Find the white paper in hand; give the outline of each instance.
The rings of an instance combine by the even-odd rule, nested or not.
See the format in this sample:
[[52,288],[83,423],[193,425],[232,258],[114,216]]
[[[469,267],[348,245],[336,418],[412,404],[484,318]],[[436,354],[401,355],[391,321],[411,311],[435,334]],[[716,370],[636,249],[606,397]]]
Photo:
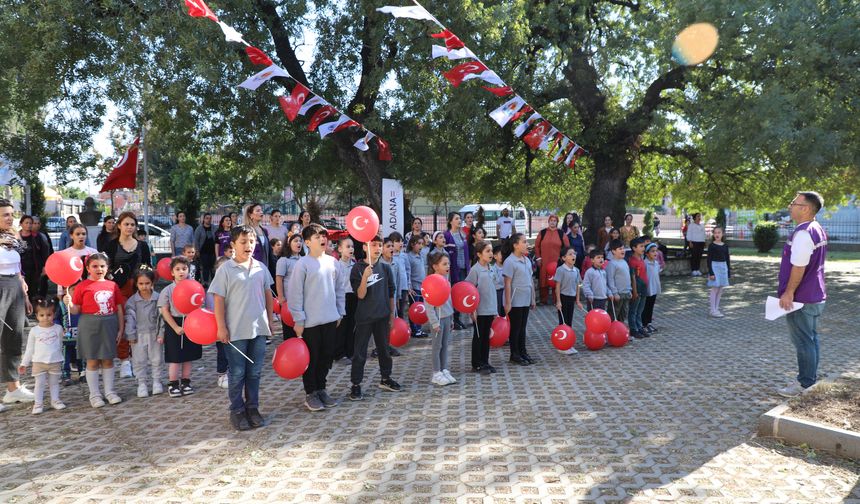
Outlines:
[[775,320],[780,317],[797,310],[801,309],[804,305],[803,303],[793,302],[793,305],[791,309],[786,311],[779,306],[779,298],[768,296],[766,300],[765,317],[768,320]]

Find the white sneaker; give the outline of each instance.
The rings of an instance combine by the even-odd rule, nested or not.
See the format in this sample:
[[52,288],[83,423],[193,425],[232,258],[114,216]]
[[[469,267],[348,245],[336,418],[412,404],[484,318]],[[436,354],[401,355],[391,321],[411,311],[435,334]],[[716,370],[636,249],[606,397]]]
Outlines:
[[51,407],[55,410],[62,410],[66,408],[66,406],[62,401],[58,400],[56,401],[52,401],[51,403]]
[[123,360],[120,369],[120,378],[128,378],[133,376],[132,364],[130,360]]
[[713,317],[718,318],[724,318],[725,316],[723,313],[718,310],[712,314]]
[[108,402],[112,405],[118,404],[122,402],[122,400],[120,396],[114,392],[110,393],[109,393],[105,396]]
[[777,389],[778,394],[784,397],[791,398],[796,397],[802,394],[806,389],[801,386],[798,382],[793,382],[793,383],[783,388]]
[[43,405],[41,404],[34,404],[34,405],[32,409],[32,414],[35,415],[41,414],[43,411]]
[[445,369],[442,372],[442,373],[449,384],[457,383],[457,381],[450,372],[449,370]]
[[155,381],[153,382],[152,391],[152,395],[158,395],[163,393],[164,392],[162,383],[159,381]]
[[228,375],[224,374],[225,375],[219,375],[218,380],[218,385],[220,388],[227,389],[229,388],[229,380]]
[[105,403],[101,396],[91,396],[90,399],[91,406],[94,408],[100,408],[106,405],[105,404]]
[[9,404],[23,402],[34,402],[35,398],[33,393],[27,389],[22,384],[16,390],[12,391],[7,391],[3,398],[3,403]]
[[0,403],[0,412],[3,412],[6,408],[2,403],[1,401]]
[[558,350],[558,352],[564,355],[571,355],[578,354],[578,351],[572,347],[570,349],[566,350]]
[[442,372],[435,372],[432,377],[431,382],[432,383],[439,386],[443,386],[448,384],[448,380],[447,380]]
[[137,393],[137,397],[142,398],[149,397],[148,388],[145,382],[140,382],[138,386]]

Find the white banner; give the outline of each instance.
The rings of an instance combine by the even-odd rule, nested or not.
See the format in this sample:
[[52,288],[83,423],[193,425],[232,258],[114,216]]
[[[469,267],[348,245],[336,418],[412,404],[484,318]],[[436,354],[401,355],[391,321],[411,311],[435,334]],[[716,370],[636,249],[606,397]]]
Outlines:
[[385,237],[396,231],[403,233],[404,227],[404,207],[403,188],[399,181],[394,179],[382,179],[382,210],[381,235]]

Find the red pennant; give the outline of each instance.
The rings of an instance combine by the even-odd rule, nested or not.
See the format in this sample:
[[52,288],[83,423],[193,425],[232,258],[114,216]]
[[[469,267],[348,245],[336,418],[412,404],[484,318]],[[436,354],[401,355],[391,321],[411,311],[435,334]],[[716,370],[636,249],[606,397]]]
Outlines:
[[549,131],[552,125],[547,121],[542,121],[537,125],[523,137],[523,141],[529,146],[532,151],[538,148]]
[[289,97],[283,96],[279,96],[279,102],[282,110],[290,122],[295,120],[301,107],[307,98],[311,93],[309,89],[300,83],[297,83]]
[[558,132],[555,136],[552,144],[548,150],[547,153],[547,157],[552,157],[554,152],[559,145],[563,136],[562,132]]
[[330,105],[325,105],[316,111],[312,117],[311,116],[309,127],[308,125],[307,131],[311,132],[316,130],[316,129],[324,120],[337,113],[336,109]]
[[568,167],[575,169],[575,165],[576,161],[580,158],[583,153],[585,152],[583,148],[577,145],[574,146],[574,151],[571,158],[570,162],[568,163]]
[[245,49],[246,52],[249,57],[252,64],[265,66],[267,67],[272,65],[273,61],[262,51],[252,46],[246,46]]
[[492,87],[482,86],[482,88],[488,91],[497,96],[502,97],[510,95],[514,93],[514,92],[511,86],[497,87]]
[[106,192],[111,190],[129,188],[136,188],[136,182],[139,138],[138,137],[128,149],[122,158],[108,175],[100,192]]
[[188,14],[193,17],[206,17],[217,23],[219,21],[217,17],[213,12],[206,4],[204,0],[185,0],[185,4],[188,8]]
[[508,123],[512,123],[527,113],[533,112],[533,111],[532,107],[527,104],[515,114],[514,115]]
[[576,147],[576,144],[572,141],[561,151],[561,155],[559,157],[560,161],[555,161],[557,162],[566,163],[567,158],[570,153],[572,149]]
[[350,127],[356,126],[360,126],[360,124],[359,123],[351,119],[347,121],[338,126],[332,133],[336,133]]
[[459,64],[447,72],[443,73],[444,77],[455,87],[458,87],[466,76],[470,74],[479,74],[489,69],[483,63],[476,61],[472,61]]
[[431,35],[432,38],[441,38],[445,39],[445,44],[447,49],[457,49],[465,47],[464,43],[455,35],[447,29],[443,29],[443,31]]
[[378,154],[378,159],[382,161],[392,161],[392,156],[390,150],[390,145],[380,137],[377,137],[378,145],[379,149]]

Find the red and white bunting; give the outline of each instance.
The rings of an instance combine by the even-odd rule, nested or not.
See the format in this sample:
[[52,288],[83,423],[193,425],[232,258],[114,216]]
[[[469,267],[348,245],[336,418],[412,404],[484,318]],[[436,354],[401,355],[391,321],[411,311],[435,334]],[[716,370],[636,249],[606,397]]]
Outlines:
[[273,65],[273,62],[266,53],[255,47],[248,45],[245,47],[245,51],[249,58],[252,64],[265,66],[269,66]]
[[543,118],[538,112],[534,112],[527,120],[519,125],[514,131],[514,136],[518,138],[522,136],[532,125],[536,121]]
[[300,83],[297,83],[289,96],[279,96],[279,102],[284,113],[290,122],[294,121],[307,98],[311,93],[309,89]]
[[429,35],[433,38],[439,38],[444,39],[446,48],[451,49],[457,49],[465,47],[464,43],[455,35],[447,29],[444,29],[440,32]]
[[379,12],[390,14],[396,18],[408,18],[422,20],[428,20],[435,21],[435,18],[421,6],[386,6],[375,9]]
[[218,18],[203,0],[185,0],[185,4],[188,8],[188,15],[192,17],[205,17],[217,23],[219,22]]
[[489,113],[489,115],[500,127],[504,127],[507,124],[512,121],[513,117],[517,114],[522,107],[526,105],[525,100],[518,96],[516,96],[509,100],[498,108]]
[[376,136],[373,132],[368,131],[365,136],[354,143],[354,147],[362,151],[366,151],[369,150],[369,141]]
[[238,86],[240,87],[252,90],[258,89],[262,84],[275,77],[289,77],[288,72],[274,64],[252,76]]
[[467,58],[478,59],[476,55],[472,51],[467,48],[453,49],[448,49],[444,47],[436,45],[432,45],[432,59],[444,57],[450,60],[464,59]]

